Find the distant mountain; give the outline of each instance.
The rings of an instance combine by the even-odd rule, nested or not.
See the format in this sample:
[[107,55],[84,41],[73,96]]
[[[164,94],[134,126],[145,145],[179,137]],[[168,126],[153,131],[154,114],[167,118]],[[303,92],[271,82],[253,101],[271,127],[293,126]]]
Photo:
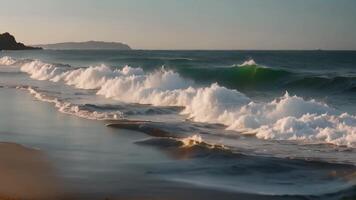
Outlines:
[[33,46],[40,47],[46,49],[69,49],[76,50],[97,49],[101,49],[120,50],[131,50],[131,48],[126,44],[121,43],[117,42],[112,42],[94,41],[89,41],[85,42],[66,42],[62,43],[48,44],[35,45]]
[[0,50],[25,50],[38,49],[42,49],[38,47],[33,47],[27,46],[22,43],[18,43],[15,38],[14,36],[7,32],[0,34]]

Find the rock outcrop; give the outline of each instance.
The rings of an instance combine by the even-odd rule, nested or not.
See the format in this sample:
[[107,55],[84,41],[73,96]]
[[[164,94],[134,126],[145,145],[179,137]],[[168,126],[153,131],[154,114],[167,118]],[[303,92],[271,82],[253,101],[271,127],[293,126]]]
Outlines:
[[43,49],[39,47],[35,47],[27,46],[22,43],[17,42],[14,36],[7,32],[6,33],[0,34],[0,50],[26,50],[39,49]]

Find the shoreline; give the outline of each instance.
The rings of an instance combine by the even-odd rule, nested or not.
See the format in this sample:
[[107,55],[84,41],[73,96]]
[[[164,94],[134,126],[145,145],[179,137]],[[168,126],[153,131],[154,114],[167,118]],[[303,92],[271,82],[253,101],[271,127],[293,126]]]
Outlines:
[[254,194],[247,194],[209,189],[210,188],[201,188],[188,184],[184,184],[162,180],[156,180],[157,184],[161,184],[165,190],[161,191],[161,195],[157,195],[159,188],[155,188],[155,184],[151,189],[149,183],[136,183],[138,188],[143,185],[147,186],[147,193],[141,195],[125,193],[112,195],[107,196],[115,196],[102,198],[101,192],[97,191],[92,194],[80,194],[80,192],[75,194],[64,193],[49,162],[45,157],[44,153],[39,150],[29,148],[19,144],[10,142],[0,142],[0,185],[3,185],[0,189],[0,200],[34,199],[38,200],[69,199],[199,199],[216,198],[232,199],[236,198],[249,200],[250,198],[262,200],[267,199],[298,199],[300,198],[274,197],[262,196]]
[[[185,184],[162,180],[155,180],[153,187],[148,183],[129,183],[132,184],[137,184],[137,188],[147,185],[146,193],[140,194],[135,194],[128,192],[120,194],[110,195],[102,195],[99,190],[91,194],[72,193],[65,193],[50,164],[42,151],[26,147],[20,144],[9,142],[0,142],[0,185],[3,185],[0,189],[0,200],[9,200],[32,199],[40,200],[67,199],[143,199],[170,199],[174,200],[179,199],[203,199],[212,198],[216,199],[220,198],[229,199],[233,199],[237,198],[242,200],[255,199],[261,200],[274,199],[301,199],[296,197],[284,197],[262,196],[254,194],[248,194],[223,191],[197,187],[189,184]],[[156,184],[162,185],[158,188]],[[166,189],[161,191],[162,187]]]

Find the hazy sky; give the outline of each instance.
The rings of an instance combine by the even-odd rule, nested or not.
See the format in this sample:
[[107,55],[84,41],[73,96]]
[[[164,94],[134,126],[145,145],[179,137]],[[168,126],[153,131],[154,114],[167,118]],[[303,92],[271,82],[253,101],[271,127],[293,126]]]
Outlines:
[[356,49],[356,0],[0,0],[0,32],[7,31],[14,34],[19,41],[30,44],[93,40],[114,41],[119,41],[129,44],[132,48],[145,49],[314,49],[318,48],[327,49]]

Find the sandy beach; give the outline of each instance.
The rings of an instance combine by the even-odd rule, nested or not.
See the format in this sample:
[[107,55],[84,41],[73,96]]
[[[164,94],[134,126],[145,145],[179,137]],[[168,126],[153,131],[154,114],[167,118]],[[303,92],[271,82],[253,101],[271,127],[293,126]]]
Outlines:
[[[115,199],[119,200],[134,199],[151,199],[206,199],[210,198],[217,199],[221,198],[228,199],[258,199],[262,200],[271,198],[256,195],[240,194],[196,188],[187,185],[167,183],[160,182],[161,194],[155,190],[155,185],[150,186],[146,183],[134,183],[137,187],[144,187],[147,193],[138,194],[134,194],[128,191],[121,194],[117,194],[113,197],[100,197],[96,195],[91,196],[87,195],[77,194],[65,195],[58,179],[46,157],[41,151],[33,149],[14,143],[0,143],[0,200],[43,200],[66,199]],[[129,180],[123,180],[125,183]],[[286,199],[282,197],[277,199]],[[132,177],[133,181],[136,177]],[[127,183],[130,185],[133,183]]]
[[50,164],[47,160],[44,154],[37,150],[32,149],[13,143],[0,143],[0,186],[0,199],[55,199],[59,198],[61,191],[58,181]]

